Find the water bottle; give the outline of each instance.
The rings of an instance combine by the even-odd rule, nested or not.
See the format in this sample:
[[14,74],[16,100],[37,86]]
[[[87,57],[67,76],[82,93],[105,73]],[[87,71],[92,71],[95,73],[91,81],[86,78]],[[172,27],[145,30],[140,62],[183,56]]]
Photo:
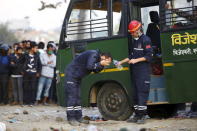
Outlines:
[[115,60],[113,60],[113,64],[120,70],[124,69],[123,68],[123,66],[121,65],[119,65],[119,61]]
[[185,111],[188,112],[192,111],[191,110],[191,107],[192,103],[188,103],[184,104],[186,105]]
[[100,119],[100,116],[98,115],[92,115],[94,116],[90,116],[90,120],[95,121]]

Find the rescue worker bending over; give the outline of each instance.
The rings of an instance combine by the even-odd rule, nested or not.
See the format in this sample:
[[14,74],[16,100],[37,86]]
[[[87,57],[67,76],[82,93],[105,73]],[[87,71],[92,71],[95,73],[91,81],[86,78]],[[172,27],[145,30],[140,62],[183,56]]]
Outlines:
[[65,92],[67,97],[66,101],[67,107],[67,117],[69,124],[73,125],[74,126],[79,126],[81,122],[82,123],[87,124],[89,123],[89,121],[82,118],[82,112],[80,94],[80,86],[82,78],[91,73],[92,72],[97,73],[101,71],[104,67],[104,66],[108,66],[112,62],[112,58],[110,54],[108,53],[100,53],[99,51],[95,50],[88,50],[75,57],[72,61],[67,67],[65,73],[66,71],[65,86]]
[[150,62],[152,58],[153,52],[153,50],[151,46],[151,41],[149,37],[143,34],[142,29],[141,30],[142,24],[138,21],[134,20],[130,22],[129,27],[128,27],[133,39],[132,41],[131,50],[130,49],[131,54],[129,54],[129,58],[126,58],[119,62],[120,65],[127,62],[127,63],[131,64],[132,77],[132,81],[134,89],[133,99],[134,105],[133,104],[135,114],[133,118],[132,116],[127,122],[132,122],[136,123],[141,124],[145,123],[145,117],[147,113],[147,108],[146,103],[148,99],[149,94],[150,82],[150,73],[151,75],[150,68]]

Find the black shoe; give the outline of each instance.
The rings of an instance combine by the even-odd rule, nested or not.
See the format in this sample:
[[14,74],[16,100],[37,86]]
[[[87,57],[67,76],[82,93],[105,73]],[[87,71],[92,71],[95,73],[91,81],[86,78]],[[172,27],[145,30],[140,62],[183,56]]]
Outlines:
[[144,115],[143,117],[139,118],[136,123],[139,124],[145,124],[146,123],[146,119]]
[[86,119],[82,118],[76,121],[80,122],[78,123],[89,124],[89,120],[84,120]]
[[69,120],[68,123],[73,126],[80,126],[80,123],[78,121],[74,120]]
[[133,117],[128,119],[127,122],[132,123],[136,123],[137,122],[139,118],[135,116]]

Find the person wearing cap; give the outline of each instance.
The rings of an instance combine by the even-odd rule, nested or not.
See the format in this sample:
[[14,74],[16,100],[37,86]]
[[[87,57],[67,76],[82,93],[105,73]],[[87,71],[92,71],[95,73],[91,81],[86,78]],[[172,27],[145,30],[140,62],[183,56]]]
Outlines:
[[9,79],[10,65],[9,67],[10,63],[10,58],[8,54],[9,48],[10,47],[6,44],[2,44],[0,47],[0,103],[3,104],[7,104],[8,102],[8,83]]
[[53,45],[53,51],[56,56],[57,54],[57,46],[55,42],[54,41],[50,41],[47,43]]
[[117,63],[120,65],[124,63],[128,63],[131,64],[132,77],[132,81],[134,90],[133,99],[134,104],[133,106],[135,115],[126,121],[129,122],[133,122],[139,124],[144,124],[145,122],[145,117],[147,113],[147,108],[146,103],[148,99],[150,84],[150,73],[151,75],[150,66],[150,62],[152,58],[153,52],[152,46],[151,45],[151,41],[149,37],[143,34],[141,21],[140,22],[136,20],[132,20],[129,24],[128,30],[133,38],[131,47],[129,57],[122,60]]

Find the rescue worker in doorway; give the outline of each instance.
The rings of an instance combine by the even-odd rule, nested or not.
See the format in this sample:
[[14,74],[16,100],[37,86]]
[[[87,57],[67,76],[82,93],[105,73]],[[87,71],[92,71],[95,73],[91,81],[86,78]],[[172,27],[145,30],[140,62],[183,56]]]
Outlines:
[[67,117],[69,124],[75,126],[79,126],[81,122],[82,123],[85,124],[89,124],[89,121],[82,118],[82,111],[80,95],[80,86],[82,78],[84,78],[84,77],[92,72],[97,73],[101,71],[104,67],[104,66],[108,66],[112,62],[112,58],[110,54],[108,53],[100,53],[99,51],[95,50],[88,50],[75,57],[72,61],[67,67],[65,71],[66,76],[65,81],[65,88],[67,109]]
[[146,103],[148,99],[149,94],[150,82],[150,73],[151,75],[150,68],[150,62],[152,58],[153,54],[153,50],[151,46],[151,41],[149,37],[143,34],[142,28],[142,24],[138,21],[134,20],[129,23],[129,27],[128,28],[130,33],[132,37],[132,43],[130,51],[129,58],[124,59],[118,63],[120,65],[124,63],[128,63],[131,64],[132,79],[134,90],[133,98],[134,104],[133,102],[134,111],[135,115],[126,121],[129,122],[133,122],[139,124],[144,124],[145,122],[145,117],[147,113],[147,108]]

